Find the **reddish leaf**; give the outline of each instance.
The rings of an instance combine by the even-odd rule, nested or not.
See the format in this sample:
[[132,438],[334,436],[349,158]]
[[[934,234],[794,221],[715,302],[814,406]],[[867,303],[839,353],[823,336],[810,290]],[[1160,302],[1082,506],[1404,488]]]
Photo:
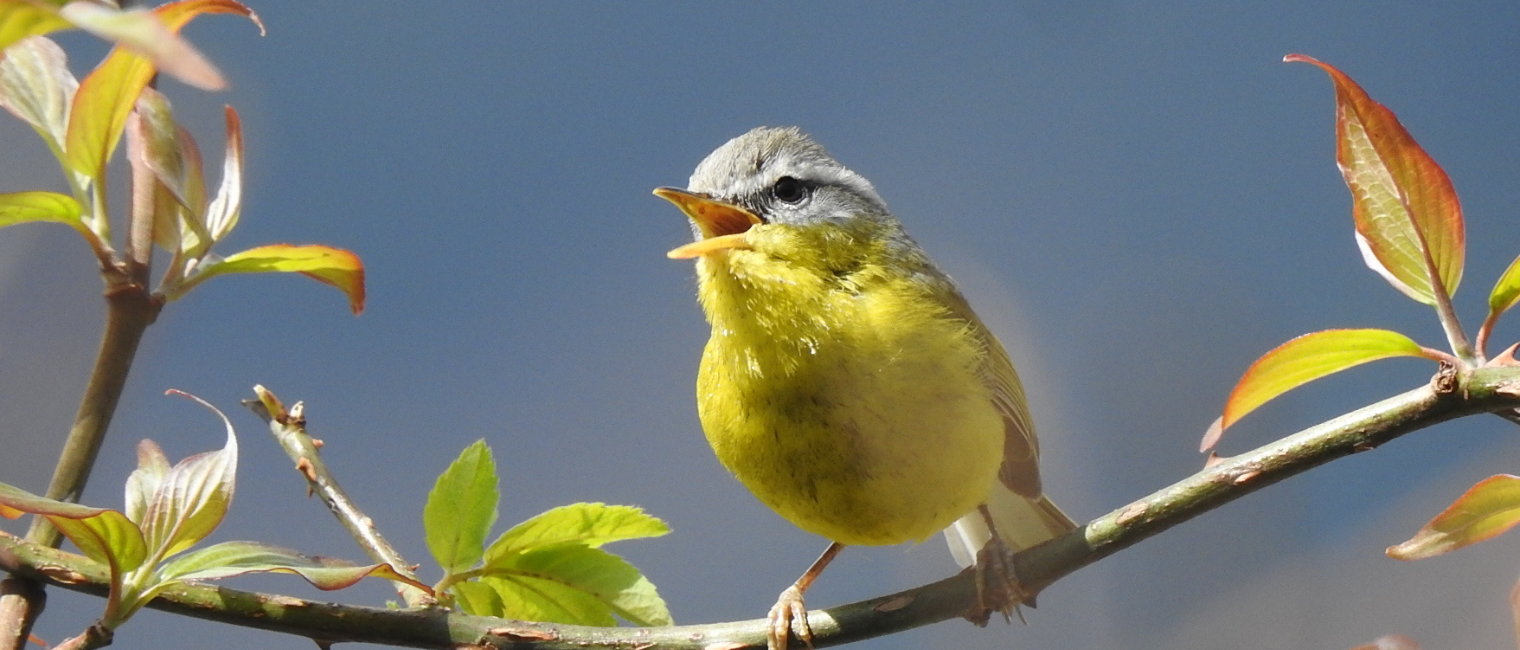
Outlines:
[[348,296],[351,309],[356,315],[363,311],[365,296],[363,263],[358,256],[346,250],[320,245],[303,246],[276,244],[243,251],[216,262],[211,262],[199,270],[181,287],[170,296],[177,297],[196,285],[214,276],[232,273],[298,272],[340,289]]
[[244,150],[239,116],[231,106],[225,106],[226,130],[226,142],[222,181],[216,196],[209,206],[205,219],[205,223],[212,241],[219,241],[235,227],[240,216],[242,187],[242,169]]
[[1402,126],[1392,112],[1369,97],[1349,76],[1306,55],[1285,56],[1285,61],[1312,63],[1330,74],[1335,86],[1337,99],[1337,160],[1353,197],[1353,212],[1359,244],[1369,265],[1402,292],[1423,303],[1436,305],[1433,270],[1448,297],[1455,293],[1462,276],[1465,234],[1458,197],[1447,175]]
[[1503,533],[1520,522],[1520,477],[1509,475],[1495,475],[1476,484],[1423,527],[1409,540],[1386,550],[1387,555],[1396,559],[1409,560],[1428,558],[1489,539]]
[[269,572],[297,574],[321,590],[332,590],[346,588],[366,577],[373,576],[408,584],[431,593],[428,586],[403,576],[387,563],[359,566],[345,561],[315,556],[308,556],[286,549],[256,542],[237,541],[218,544],[191,552],[163,566],[159,571],[158,578],[166,583],[187,580],[211,580],[252,573]]
[[71,2],[60,9],[60,15],[82,29],[132,50],[148,59],[162,71],[192,86],[206,90],[220,90],[226,87],[226,82],[212,64],[198,51],[185,40],[167,29],[163,22],[151,12],[141,9],[124,10],[92,2]]
[[[66,154],[72,168],[97,180],[101,179],[104,164],[110,157],[121,136],[127,118],[139,94],[156,70],[151,60],[129,49],[117,46],[95,70],[82,81],[75,97],[69,123]],[[232,0],[184,0],[159,6],[153,12],[170,32],[175,33],[197,15],[212,13],[227,13],[243,15],[263,27],[249,8]]]
[[183,206],[193,211],[203,211],[204,187],[194,188],[193,184],[200,180],[198,150],[193,157],[189,149],[194,149],[193,139],[183,133],[173,118],[171,106],[166,97],[152,88],[144,87],[138,97],[135,110],[129,118],[138,124],[142,137],[141,150],[135,153]]
[[[134,112],[130,114],[127,131],[128,155],[134,166],[134,183],[147,185],[134,185],[134,192],[152,191],[151,203],[154,243],[166,250],[195,258],[213,243],[204,223],[207,202],[201,155],[193,136],[174,122],[168,99],[152,88],[142,88]],[[139,165],[152,174],[144,174],[137,169]]]
[[[1222,436],[1223,432],[1223,417],[1215,419],[1206,430],[1201,442],[1199,449],[1200,453],[1209,451],[1216,445]],[[1210,467],[1217,462],[1217,454],[1212,454],[1206,461],[1205,468]]]
[[[1409,338],[1396,332],[1378,329],[1343,329],[1317,332],[1295,338],[1260,357],[1243,375],[1228,398],[1218,429],[1223,430],[1254,409],[1287,391],[1319,378],[1374,360],[1402,356],[1425,356],[1423,349]],[[1218,436],[1211,426],[1211,435],[1205,438],[1205,451]]]

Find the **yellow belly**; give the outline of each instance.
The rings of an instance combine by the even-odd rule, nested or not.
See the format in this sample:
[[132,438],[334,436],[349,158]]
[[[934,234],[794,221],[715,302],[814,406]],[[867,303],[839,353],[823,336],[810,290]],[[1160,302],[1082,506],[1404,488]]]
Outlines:
[[[722,463],[763,502],[799,527],[838,542],[855,545],[885,545],[924,540],[986,500],[1002,458],[1003,423],[979,374],[984,352],[966,332],[966,325],[926,302],[922,287],[909,283],[887,283],[863,292],[811,291],[805,304],[759,304],[760,297],[730,309],[713,300],[707,303],[715,331],[705,351],[698,379],[698,411],[708,440]],[[735,281],[722,273],[704,279],[705,286]],[[702,291],[732,291],[740,287],[704,286]]]

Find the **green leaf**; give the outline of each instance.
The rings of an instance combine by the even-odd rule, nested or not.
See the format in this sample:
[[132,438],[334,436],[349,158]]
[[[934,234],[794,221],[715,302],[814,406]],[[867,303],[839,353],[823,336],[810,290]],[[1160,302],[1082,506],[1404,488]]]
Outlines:
[[138,466],[129,476],[126,482],[125,514],[133,523],[140,523],[152,500],[170,471],[170,464],[159,446],[151,440],[145,439],[140,441],[137,448]]
[[190,580],[212,580],[253,573],[286,573],[300,576],[319,589],[332,590],[346,588],[364,578],[374,576],[405,583],[428,591],[427,586],[403,576],[387,563],[360,566],[337,559],[304,555],[288,549],[256,542],[235,541],[217,544],[185,554],[160,568],[156,576],[161,583]]
[[1520,477],[1509,475],[1496,475],[1477,483],[1421,529],[1409,540],[1387,549],[1387,555],[1396,559],[1409,560],[1428,558],[1489,539],[1505,532],[1520,522]]
[[221,522],[233,497],[238,453],[237,441],[231,424],[221,412],[203,401],[188,395],[221,417],[226,431],[226,443],[222,449],[195,455],[185,459],[176,465],[164,476],[142,516],[142,529],[149,547],[157,558],[166,558],[189,548],[209,535]]
[[87,557],[112,567],[112,582],[119,580],[120,575],[138,569],[147,558],[147,548],[140,529],[123,514],[113,510],[105,510],[98,515],[82,518],[69,515],[41,513]]
[[1306,334],[1291,340],[1262,356],[1244,373],[1226,402],[1220,428],[1226,428],[1251,411],[1287,391],[1319,378],[1365,363],[1386,358],[1403,356],[1424,357],[1426,352],[1416,343],[1401,333],[1380,329],[1338,329]]
[[62,2],[50,3],[22,0],[0,0],[0,52],[26,37],[45,34],[54,31],[73,28],[72,24],[58,14],[58,6]]
[[672,625],[672,620],[665,604],[652,584],[634,567],[615,555],[579,544],[562,544],[512,556],[510,561],[490,569],[483,581],[497,590],[504,605],[504,616],[524,620],[603,626],[613,626],[612,613],[640,626]]
[[1520,300],[1520,257],[1516,258],[1500,277],[1493,289],[1488,300],[1489,308],[1489,321],[1496,321],[1499,315],[1511,308]]
[[180,287],[168,296],[175,299],[200,283],[218,275],[236,273],[297,272],[340,289],[348,296],[351,310],[356,314],[363,311],[365,296],[363,265],[357,255],[345,250],[319,245],[300,246],[277,244],[246,250],[218,261],[210,261],[202,266]]
[[487,566],[492,566],[514,555],[542,548],[571,543],[576,543],[595,548],[610,542],[628,539],[656,537],[669,533],[669,529],[663,522],[635,507],[597,503],[580,503],[554,508],[517,525],[500,536],[487,551],[485,558]]
[[70,104],[78,86],[77,81],[67,67],[67,58],[62,48],[48,38],[37,36],[25,39],[6,50],[0,58],[0,105],[32,126],[59,160],[64,161],[63,153]]
[[436,481],[424,509],[424,523],[427,543],[436,561],[449,575],[469,569],[479,562],[483,554],[485,539],[496,519],[499,496],[497,474],[490,449],[483,440],[478,440],[464,450]]
[[1434,273],[1448,298],[1456,292],[1463,270],[1465,235],[1460,203],[1448,176],[1403,127],[1392,112],[1369,97],[1350,77],[1333,67],[1303,55],[1290,55],[1284,60],[1314,64],[1332,76],[1337,98],[1337,160],[1353,197],[1353,212],[1358,238],[1366,263],[1406,295],[1425,304],[1436,305]]
[[470,615],[504,617],[506,609],[496,589],[491,586],[479,581],[467,581],[453,584],[450,589],[462,611]]
[[45,498],[0,482],[0,504],[11,510],[44,516],[88,558],[112,567],[113,581],[119,580],[120,575],[141,565],[146,556],[144,541],[137,527],[121,513],[113,510],[92,507]]
[[89,231],[81,220],[82,206],[72,197],[58,193],[42,191],[25,191],[12,193],[0,194],[0,227],[29,222],[54,222],[68,225],[87,234]]
[[495,591],[501,609],[491,615],[509,619],[604,627],[612,627],[618,625],[611,609],[592,595],[552,580],[542,580],[531,576],[514,575],[506,577],[488,577],[480,579],[480,583]]
[[[103,179],[104,165],[116,147],[137,97],[157,69],[148,58],[119,45],[81,83],[72,105],[65,149],[70,168],[99,182]],[[230,13],[246,16],[258,24],[256,16],[246,7],[230,0],[186,0],[158,6],[153,13],[170,34],[175,34],[195,16],[208,13]]]

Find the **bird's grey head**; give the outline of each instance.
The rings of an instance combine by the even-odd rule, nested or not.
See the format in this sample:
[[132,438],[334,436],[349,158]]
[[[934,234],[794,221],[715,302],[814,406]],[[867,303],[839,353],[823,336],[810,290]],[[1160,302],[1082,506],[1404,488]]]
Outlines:
[[829,221],[844,221],[863,218],[890,219],[886,206],[869,181],[834,160],[825,149],[795,127],[759,127],[728,141],[704,159],[691,176],[687,190],[745,207],[769,223],[801,225]]

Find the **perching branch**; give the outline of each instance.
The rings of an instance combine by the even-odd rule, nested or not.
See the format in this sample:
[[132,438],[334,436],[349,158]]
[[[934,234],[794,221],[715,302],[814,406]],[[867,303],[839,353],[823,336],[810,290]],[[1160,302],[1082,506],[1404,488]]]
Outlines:
[[[1027,587],[1042,588],[1081,568],[1237,498],[1340,457],[1372,449],[1402,435],[1449,420],[1480,413],[1505,411],[1520,407],[1520,367],[1493,367],[1467,371],[1445,366],[1428,385],[1379,402],[1217,464],[1164,489],[1122,507],[1062,537],[1015,555],[1013,564]],[[760,648],[766,643],[764,620],[659,628],[599,628],[522,622],[452,613],[441,609],[394,610],[328,604],[202,585],[181,585],[165,592],[149,607],[205,619],[336,642],[350,641],[425,648],[454,648],[462,644],[540,650],[583,650],[587,648],[658,648],[685,650]],[[918,627],[967,614],[976,604],[972,575],[963,573],[926,586],[809,614],[816,646],[833,646]],[[105,593],[106,569],[86,559],[0,534],[0,569],[88,593]]]

